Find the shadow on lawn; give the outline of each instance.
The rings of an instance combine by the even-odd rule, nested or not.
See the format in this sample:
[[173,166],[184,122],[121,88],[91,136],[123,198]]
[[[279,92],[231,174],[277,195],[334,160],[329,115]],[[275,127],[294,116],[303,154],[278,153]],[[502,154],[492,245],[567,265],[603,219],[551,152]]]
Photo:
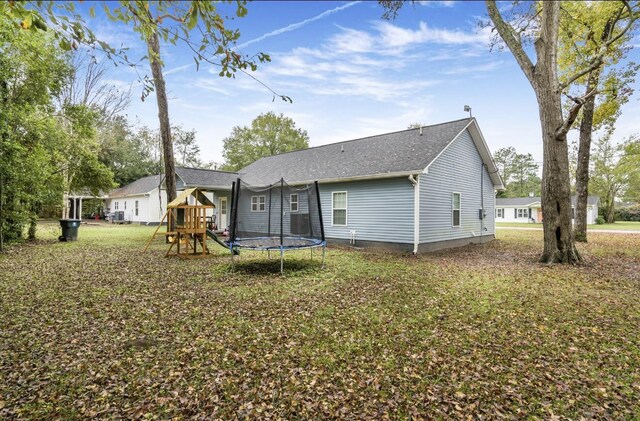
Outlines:
[[[233,267],[232,271],[238,274],[253,275],[280,276],[280,259],[273,257],[270,259],[265,258],[261,260],[240,261],[236,260]],[[322,270],[322,262],[314,260],[297,258],[295,259],[286,259],[285,255],[284,266],[284,276],[293,274],[300,275]]]

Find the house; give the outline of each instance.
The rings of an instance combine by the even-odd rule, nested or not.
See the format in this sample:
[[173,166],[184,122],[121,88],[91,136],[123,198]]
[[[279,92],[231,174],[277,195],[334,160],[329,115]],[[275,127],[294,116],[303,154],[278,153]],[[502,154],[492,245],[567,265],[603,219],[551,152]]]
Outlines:
[[[541,206],[541,197],[531,196],[530,197],[508,198],[496,198],[496,213],[495,211],[496,222],[511,222],[534,223],[541,223],[543,218],[543,214]],[[587,205],[587,224],[595,224],[598,216],[599,196],[588,196]],[[575,213],[576,195],[571,196],[572,210],[572,218],[575,218]]]
[[[106,213],[113,215],[116,219],[143,224],[159,224],[167,208],[167,199],[162,175],[152,175],[137,180],[123,187],[111,191],[105,203]],[[226,226],[232,182],[239,176],[235,173],[212,170],[181,167],[176,167],[176,185],[179,192],[192,187],[206,190],[208,199],[214,203],[216,207],[213,211],[219,226]]]
[[[277,182],[283,177],[289,185],[304,185],[318,180],[325,234],[329,243],[349,243],[361,246],[385,246],[416,253],[488,241],[495,238],[495,191],[504,187],[483,136],[474,117],[450,122],[330,144],[262,158],[242,169],[237,174],[191,169],[176,170],[181,179],[186,178],[185,184],[210,191],[214,197],[228,197],[232,181],[237,178],[250,185],[264,186]],[[260,212],[266,208],[266,198],[256,195],[253,211]],[[130,202],[135,196],[117,193],[119,202],[126,196]],[[152,176],[159,177],[146,185],[158,187],[160,176]],[[148,190],[149,197],[158,194],[156,190]],[[111,207],[115,206],[116,196],[110,199]],[[299,212],[297,202],[290,212]],[[119,190],[126,192],[134,183]],[[159,215],[159,210],[155,209],[152,216]],[[140,193],[136,190],[140,208]]]

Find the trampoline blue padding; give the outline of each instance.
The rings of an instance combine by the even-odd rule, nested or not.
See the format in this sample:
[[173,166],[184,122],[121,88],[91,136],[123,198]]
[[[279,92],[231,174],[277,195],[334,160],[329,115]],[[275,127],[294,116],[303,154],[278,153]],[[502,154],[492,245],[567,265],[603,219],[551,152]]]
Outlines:
[[300,237],[283,237],[281,242],[281,237],[253,237],[251,238],[236,238],[234,242],[229,242],[229,245],[235,247],[262,250],[297,249],[323,246],[325,242],[319,239]]

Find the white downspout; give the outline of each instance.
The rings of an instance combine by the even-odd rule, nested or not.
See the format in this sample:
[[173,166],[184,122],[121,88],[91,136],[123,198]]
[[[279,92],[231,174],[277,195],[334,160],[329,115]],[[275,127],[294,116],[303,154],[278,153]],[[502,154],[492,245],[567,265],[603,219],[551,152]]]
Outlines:
[[414,255],[418,253],[419,240],[420,240],[419,236],[420,208],[420,203],[419,190],[420,192],[419,179],[420,181],[419,175],[415,176],[412,173],[408,178],[414,187],[414,246],[413,253]]

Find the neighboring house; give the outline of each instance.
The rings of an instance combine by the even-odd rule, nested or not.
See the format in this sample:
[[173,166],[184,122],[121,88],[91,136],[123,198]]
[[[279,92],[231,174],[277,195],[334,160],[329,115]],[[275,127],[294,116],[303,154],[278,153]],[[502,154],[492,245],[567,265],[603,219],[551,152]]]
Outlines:
[[[166,211],[167,205],[166,192],[162,175],[152,175],[140,179],[110,192],[105,204],[106,212],[113,216],[120,215],[123,220],[145,224],[159,224]],[[238,174],[221,171],[180,167],[176,167],[176,185],[179,192],[191,187],[196,187],[208,190],[207,196],[216,206],[213,213],[217,218],[218,226],[226,226],[226,220],[230,206],[229,201],[232,182],[237,179]]]
[[[508,198],[496,198],[496,222],[511,222],[534,223],[541,223],[543,218],[543,214],[541,206],[541,197],[530,196],[532,197]],[[595,224],[598,214],[599,196],[589,196],[587,202],[587,224]],[[572,210],[572,218],[575,218],[575,210],[576,196],[571,196]]]
[[[203,177],[188,185],[211,191],[217,197],[228,197],[232,181],[239,177],[248,185],[265,186],[283,179],[290,185],[303,185],[317,180],[319,184],[325,235],[329,242],[349,242],[364,246],[383,246],[419,252],[488,241],[495,238],[495,190],[504,188],[486,143],[474,117],[460,120],[305,149],[262,158],[242,169],[237,174],[212,171],[198,174]],[[254,212],[264,211],[268,206],[268,198],[256,194]],[[290,208],[291,213],[304,212],[304,206],[298,206],[297,197],[288,199],[296,205]],[[209,181],[207,177],[224,179],[229,183],[223,190],[219,181]],[[196,172],[200,170],[182,169]]]

